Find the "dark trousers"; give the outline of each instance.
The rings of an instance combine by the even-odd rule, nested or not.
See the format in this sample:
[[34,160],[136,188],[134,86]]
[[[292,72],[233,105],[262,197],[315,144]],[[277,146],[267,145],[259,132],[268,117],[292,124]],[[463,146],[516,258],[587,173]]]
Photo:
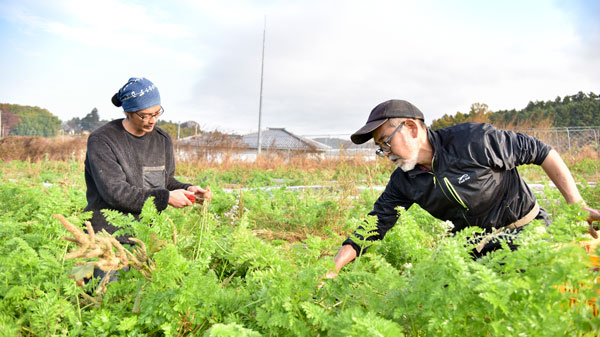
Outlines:
[[[506,242],[510,250],[513,251],[517,249],[518,245],[513,242],[516,236],[524,227],[519,228],[500,233],[496,235],[484,245],[482,250],[478,252],[475,248],[471,251],[471,255],[474,261],[482,257],[488,253],[502,248],[502,241]],[[469,242],[471,244],[479,244],[480,241],[485,238],[485,235],[470,239]]]
[[[100,280],[108,273],[106,272],[105,272],[100,269],[94,268],[93,277],[97,278]],[[118,270],[114,270],[109,272],[110,276],[109,277],[109,282],[119,281],[118,275]],[[129,271],[129,267],[124,267],[126,268],[120,269],[123,271]]]

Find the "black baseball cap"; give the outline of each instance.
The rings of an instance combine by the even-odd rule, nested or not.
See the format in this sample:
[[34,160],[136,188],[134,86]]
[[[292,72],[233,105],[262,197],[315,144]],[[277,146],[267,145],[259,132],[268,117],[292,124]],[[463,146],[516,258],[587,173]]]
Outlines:
[[405,100],[402,100],[392,99],[379,104],[372,110],[366,124],[352,135],[350,137],[353,143],[358,144],[363,144],[372,138],[372,132],[384,123],[391,118],[410,118],[419,119],[424,121],[424,115],[417,107]]

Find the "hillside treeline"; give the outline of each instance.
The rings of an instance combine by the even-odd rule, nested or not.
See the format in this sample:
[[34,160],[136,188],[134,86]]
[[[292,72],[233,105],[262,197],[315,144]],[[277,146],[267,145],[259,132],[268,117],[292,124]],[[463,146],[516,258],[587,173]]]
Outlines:
[[[108,120],[101,120],[98,110],[94,108],[82,118],[76,117],[64,122],[47,110],[39,107],[27,106],[15,104],[0,104],[1,118],[0,122],[1,128],[0,137],[5,136],[31,136],[52,137],[60,134],[67,135],[80,135],[88,133],[108,122]],[[202,132],[198,124],[194,122],[188,122],[179,124],[175,122],[163,120],[159,120],[158,125],[170,134],[173,139],[183,138],[189,136],[197,134]]]
[[[502,128],[535,128],[586,126],[598,126],[600,122],[600,97],[592,92],[588,94],[581,92],[574,95],[547,101],[532,101],[524,108],[520,110],[515,109],[491,111],[485,103],[473,103],[468,113],[458,112],[454,115],[446,115],[431,122],[431,129],[438,129],[466,122],[488,122]],[[37,136],[48,137],[64,134],[78,135],[88,133],[107,122],[107,120],[101,120],[96,107],[82,118],[76,117],[64,122],[44,108],[11,104],[0,104],[1,116],[0,136]],[[198,124],[192,121],[180,124],[168,120],[160,119],[157,124],[170,134],[173,139],[178,139],[202,133]]]
[[49,137],[57,135],[61,125],[61,121],[47,110],[42,108],[29,106],[23,106],[15,104],[0,104],[1,116],[1,135],[4,136],[10,135],[37,136]]
[[540,128],[551,127],[600,126],[600,97],[592,92],[588,94],[581,92],[574,95],[557,98],[551,101],[539,101],[531,102],[522,110],[508,110],[490,111],[487,105],[482,103],[474,103],[468,113],[458,112],[454,115],[445,115],[439,119],[432,121],[431,129],[438,129],[466,122],[488,122],[503,128],[526,128],[535,127]]

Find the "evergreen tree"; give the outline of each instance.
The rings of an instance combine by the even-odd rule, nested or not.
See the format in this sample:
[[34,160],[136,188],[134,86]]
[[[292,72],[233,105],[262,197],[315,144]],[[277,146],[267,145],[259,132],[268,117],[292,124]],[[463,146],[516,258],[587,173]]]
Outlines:
[[61,125],[60,120],[46,109],[43,109],[38,107],[24,106],[12,104],[7,104],[2,107],[6,107],[9,112],[17,116],[19,120],[17,124],[15,124],[10,133],[11,135],[39,136],[48,137],[57,135]]
[[76,134],[80,134],[83,130],[81,126],[81,119],[77,117],[75,117],[70,120],[64,123],[64,125],[63,129],[67,129],[69,131],[73,130],[72,131]]
[[92,131],[101,125],[97,108],[94,107],[90,113],[89,113],[81,119],[80,126],[83,131],[87,131],[91,132]]
[[520,110],[502,110],[494,112],[488,110],[487,105],[479,103],[473,104],[469,113],[465,114],[458,112],[453,116],[445,115],[439,119],[432,121],[431,126],[432,129],[437,129],[466,122],[484,122],[488,121],[499,127],[527,128],[534,127],[598,126],[600,123],[600,101],[597,95],[592,92],[586,94],[581,91],[574,95],[561,97],[559,96],[553,100],[543,101],[530,101],[524,109]]

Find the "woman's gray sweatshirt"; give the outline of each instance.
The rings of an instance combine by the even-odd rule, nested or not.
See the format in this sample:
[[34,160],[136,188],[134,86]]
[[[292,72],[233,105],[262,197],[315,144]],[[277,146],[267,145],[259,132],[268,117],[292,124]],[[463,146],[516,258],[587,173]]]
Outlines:
[[[165,131],[157,127],[151,132],[139,137],[127,132],[122,125],[123,119],[118,119],[110,122],[93,131],[88,138],[85,165],[85,177],[87,188],[87,200],[88,204],[84,210],[93,212],[91,222],[95,232],[105,229],[109,233],[114,233],[118,228],[108,223],[100,211],[104,209],[111,209],[131,214],[138,218],[145,201],[151,196],[155,197],[154,202],[159,212],[168,206],[169,190],[184,189],[192,185],[179,182],[174,177],[175,165],[172,140]],[[125,238],[119,238],[119,241],[128,242]]]

